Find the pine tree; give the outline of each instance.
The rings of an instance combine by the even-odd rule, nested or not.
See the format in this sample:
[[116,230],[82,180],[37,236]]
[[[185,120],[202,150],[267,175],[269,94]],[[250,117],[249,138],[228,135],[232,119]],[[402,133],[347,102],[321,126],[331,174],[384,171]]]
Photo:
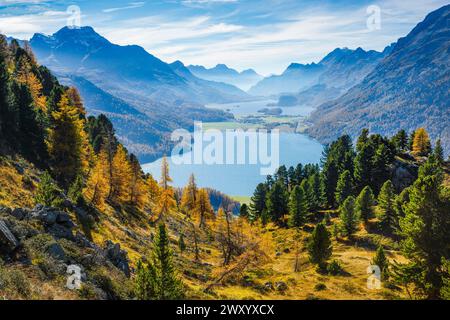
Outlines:
[[119,203],[129,201],[130,197],[131,184],[130,178],[132,175],[132,171],[127,155],[125,148],[120,144],[117,149],[112,161],[112,175],[111,186],[110,199],[114,201]]
[[61,183],[64,188],[68,188],[73,181],[75,177],[83,172],[83,162],[82,164],[83,151],[82,147],[83,143],[82,135],[83,127],[83,123],[79,118],[78,110],[71,106],[66,95],[63,95],[58,105],[58,111],[52,112],[52,125],[49,131],[47,144],[51,158],[54,176]]
[[389,262],[385,254],[382,246],[380,245],[377,249],[376,254],[373,260],[372,259],[372,264],[377,266],[380,268],[381,276],[381,280],[387,280],[389,273],[388,269],[389,267]]
[[428,160],[419,170],[419,176],[409,191],[410,201],[404,205],[405,217],[400,218],[400,235],[405,238],[402,242],[402,252],[410,262],[403,265],[395,265],[396,273],[405,281],[413,284],[417,295],[432,299],[439,299],[444,280],[446,276],[443,272],[442,259],[449,259],[448,245],[450,241],[450,235],[448,231],[450,226],[450,197],[448,191],[442,186],[443,180],[443,174],[441,169],[434,161]]
[[8,131],[6,127],[8,123],[8,118],[10,117],[9,112],[10,89],[9,86],[9,75],[7,67],[7,59],[9,54],[8,50],[7,41],[5,37],[0,34],[0,133],[5,136]]
[[436,141],[435,149],[434,147],[433,154],[435,159],[439,165],[443,165],[444,161],[444,153],[441,142],[441,138]]
[[183,192],[181,200],[181,205],[185,210],[190,211],[194,210],[197,197],[198,189],[195,179],[195,176],[192,174],[189,179],[188,185],[183,189]]
[[340,215],[339,214],[340,220],[340,229],[343,235],[350,237],[355,233],[358,229],[359,218],[355,210],[355,199],[353,196],[349,196],[342,204],[339,209]]
[[265,184],[261,183],[257,185],[257,186],[252,197],[251,196],[250,210],[251,214],[251,218],[250,220],[254,222],[255,221],[261,218],[261,217],[263,213],[266,209],[266,200],[267,188]]
[[294,186],[298,184],[298,182],[296,178],[296,174],[295,169],[293,166],[290,166],[288,170],[289,189],[290,190],[291,190],[295,187]]
[[207,219],[210,219],[213,215],[213,209],[210,202],[208,191],[205,189],[199,189],[198,193],[195,210],[199,218],[199,228],[205,228],[206,226]]
[[324,269],[327,260],[331,257],[332,253],[332,246],[329,233],[326,228],[321,222],[315,228],[308,243],[307,248],[309,254],[309,258],[312,263],[317,264],[320,268]]
[[299,185],[302,181],[304,177],[303,174],[303,168],[302,164],[298,164],[295,169],[295,179],[296,185]]
[[390,166],[394,160],[394,156],[389,148],[382,142],[378,147],[375,153],[373,160],[373,171],[372,173],[373,177],[372,181],[373,181],[371,186],[376,195],[379,191],[384,182],[390,178]]
[[408,139],[408,147],[409,151],[413,152],[413,146],[416,132],[414,129],[410,134],[410,135]]
[[276,182],[279,181],[283,184],[286,189],[287,189],[289,185],[288,172],[286,166],[282,165],[284,166],[279,167],[279,168],[275,174],[275,180]]
[[369,219],[373,216],[373,212],[374,198],[371,188],[367,185],[361,192],[357,198],[356,200],[355,207],[356,214],[366,223],[367,223]]
[[310,193],[308,196],[309,201],[311,201],[311,210],[312,212],[316,212],[320,207],[322,207],[325,201],[324,198],[325,198],[324,193],[322,188],[321,175],[318,173],[313,173],[308,179],[308,189]]
[[392,182],[389,180],[383,184],[378,199],[379,212],[378,217],[380,226],[385,230],[390,231],[397,225],[397,219],[395,210],[394,206],[395,192]]
[[183,253],[186,249],[186,244],[184,240],[184,235],[182,234],[180,234],[178,242],[178,246],[181,254],[183,254]]
[[53,181],[49,173],[45,172],[40,178],[40,181],[37,187],[35,197],[35,204],[41,204],[48,207],[54,206],[58,206],[62,201],[60,198],[61,191]]
[[335,194],[337,182],[339,178],[339,174],[338,167],[335,161],[330,161],[325,164],[325,165],[323,169],[325,192],[327,203],[329,207],[334,207],[336,203]]
[[11,91],[10,116],[7,123],[11,125],[9,134],[11,141],[15,142],[18,146],[15,146],[15,150],[20,150],[20,153],[29,160],[42,166],[48,166],[49,159],[47,151],[47,146],[45,142],[45,129],[42,122],[38,120],[38,113],[32,105],[32,98],[28,89],[26,86],[13,81],[11,85]]
[[245,204],[242,204],[240,208],[240,212],[239,217],[248,219],[249,217],[249,210],[247,204],[243,203]]
[[398,231],[399,227],[399,220],[403,217],[405,216],[405,212],[403,208],[404,208],[405,204],[409,202],[409,193],[410,187],[404,189],[403,190],[399,195],[395,197],[394,204],[395,218],[395,222],[393,226],[394,231]]
[[267,213],[270,218],[273,222],[279,223],[283,223],[284,217],[288,212],[288,205],[287,192],[285,186],[281,181],[276,182],[268,193],[266,199],[266,203]]
[[335,197],[337,202],[339,205],[343,203],[351,194],[352,196],[353,188],[353,184],[351,175],[350,171],[346,170],[340,176],[337,184]]
[[356,146],[356,150],[359,152],[361,152],[363,147],[368,144],[369,138],[369,130],[366,128],[364,128],[361,132],[361,133],[357,140]]
[[354,161],[354,175],[356,188],[359,193],[365,186],[371,185],[372,179],[373,164],[373,159],[375,152],[374,147],[372,142],[368,142],[361,146],[357,155]]
[[306,179],[303,179],[300,185],[301,190],[302,189],[305,199],[306,206],[308,212],[314,212],[315,210],[315,206],[316,198],[313,190],[309,182],[309,178],[304,178]]
[[183,298],[183,286],[181,281],[178,277],[172,259],[172,251],[169,246],[169,237],[165,226],[162,222],[158,227],[158,232],[155,241],[153,253],[154,257],[154,265],[156,272],[156,277],[157,281],[156,286],[157,298],[160,300],[173,300]]
[[402,129],[398,131],[397,134],[392,137],[391,141],[392,143],[395,147],[397,151],[397,152],[401,152],[407,149],[408,145],[408,139],[407,134],[405,130]]
[[169,183],[173,181],[172,180],[169,174],[169,164],[167,158],[164,156],[162,160],[161,167],[161,177],[160,184],[163,189],[166,190],[169,188]]
[[308,216],[308,211],[305,194],[302,188],[298,186],[295,186],[291,193],[289,201],[289,227],[300,227],[306,222],[307,214]]
[[135,286],[134,291],[135,295],[138,300],[154,300],[158,297],[157,292],[158,288],[157,287],[156,271],[152,263],[145,265],[140,259],[137,263],[135,275],[134,286]]
[[412,150],[415,155],[420,156],[427,156],[431,151],[431,144],[427,131],[423,128],[418,128],[420,129],[416,130],[413,142],[413,146]]

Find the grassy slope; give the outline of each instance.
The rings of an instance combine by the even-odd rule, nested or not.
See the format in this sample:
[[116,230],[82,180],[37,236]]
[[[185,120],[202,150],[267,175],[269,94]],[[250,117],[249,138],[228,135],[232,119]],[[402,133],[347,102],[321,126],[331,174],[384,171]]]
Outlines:
[[[395,242],[381,235],[369,233],[361,226],[353,241],[333,239],[333,259],[339,259],[346,274],[337,276],[322,275],[316,272],[315,268],[308,260],[305,245],[313,225],[306,226],[306,231],[301,231],[299,272],[294,272],[296,246],[294,230],[268,226],[262,231],[268,240],[267,251],[270,260],[266,263],[246,269],[233,281],[227,281],[213,288],[211,292],[205,293],[204,289],[224,270],[217,242],[211,240],[211,231],[200,231],[200,248],[201,262],[194,262],[192,227],[183,214],[175,211],[166,217],[166,222],[169,228],[171,241],[175,254],[174,258],[184,282],[188,286],[187,298],[202,299],[343,299],[388,299],[407,298],[401,290],[395,291],[384,288],[380,290],[368,290],[366,284],[367,278],[366,269],[374,255],[377,244],[382,243],[386,250],[390,260],[403,261]],[[141,256],[148,256],[152,245],[152,235],[156,232],[151,223],[152,215],[123,209],[108,207],[98,216],[98,222],[91,232],[92,239],[100,245],[107,239],[120,243],[123,249],[127,250],[132,267]],[[33,207],[32,193],[36,178],[40,174],[34,168],[22,160],[16,161],[1,159],[0,164],[0,206],[17,207]],[[16,265],[8,265],[8,268],[24,270],[34,290],[29,298],[70,299],[77,299],[81,297],[71,291],[64,289],[65,279],[43,280],[35,266]],[[276,283],[280,281],[285,282],[289,288],[284,292],[273,290],[264,290],[264,285],[268,282]],[[188,246],[187,252],[182,255],[178,252],[177,241],[180,233],[185,234],[185,240]],[[318,283],[325,284],[326,289],[318,291],[315,287]],[[332,223],[336,222],[336,214],[332,212]],[[15,293],[9,293],[8,298],[15,297]],[[129,279],[127,285],[132,285]]]

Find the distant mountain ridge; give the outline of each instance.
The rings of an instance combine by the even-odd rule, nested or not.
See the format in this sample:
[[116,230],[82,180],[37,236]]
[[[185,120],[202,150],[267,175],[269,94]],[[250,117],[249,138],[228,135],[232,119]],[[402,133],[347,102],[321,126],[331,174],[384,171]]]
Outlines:
[[[309,89],[318,85],[321,85],[324,91],[330,93],[336,93],[337,96],[331,96],[334,98],[343,93],[351,87],[359,83],[389,52],[391,47],[387,47],[383,52],[379,52],[372,50],[366,51],[361,48],[353,50],[346,48],[340,48],[336,49],[323,58],[319,63],[303,64],[293,63],[280,75],[275,75],[264,79],[249,90],[249,93],[256,96],[264,96],[284,94],[288,93],[295,94]],[[299,96],[300,103],[305,103]]]
[[360,84],[352,88],[341,97],[333,101],[321,105],[311,118],[314,124],[307,132],[326,144],[341,134],[346,133],[356,137],[363,128],[367,127],[371,132],[391,135],[401,128],[411,130],[424,126],[434,140],[440,137],[448,155],[450,148],[450,99],[449,95],[450,71],[450,30],[449,26],[450,16],[450,4],[431,13],[405,37],[400,39],[388,56],[381,61],[372,72],[367,75]]
[[[149,144],[157,145],[151,154],[136,152],[140,159],[151,160],[167,152],[170,147],[167,142],[167,135],[172,131],[179,128],[192,128],[194,120],[203,121],[222,121],[232,119],[232,114],[203,107],[205,103],[225,103],[248,99],[248,95],[236,87],[197,78],[191,74],[182,74],[171,65],[167,64],[138,46],[121,46],[113,44],[89,27],[74,29],[66,27],[50,36],[35,34],[29,42],[40,64],[45,65],[60,77],[66,79],[70,83],[75,83],[81,92],[88,111],[108,113],[118,131],[118,135],[128,141],[127,146]],[[137,111],[126,115],[117,112],[117,106]],[[139,121],[141,129],[133,128],[133,120]],[[105,101],[115,101],[109,106]]]
[[196,77],[201,78],[207,80],[226,83],[231,84],[245,91],[249,89],[259,81],[265,78],[252,69],[248,69],[241,72],[239,72],[234,69],[230,68],[224,64],[219,64],[212,68],[208,69],[203,66],[191,65],[187,67]]

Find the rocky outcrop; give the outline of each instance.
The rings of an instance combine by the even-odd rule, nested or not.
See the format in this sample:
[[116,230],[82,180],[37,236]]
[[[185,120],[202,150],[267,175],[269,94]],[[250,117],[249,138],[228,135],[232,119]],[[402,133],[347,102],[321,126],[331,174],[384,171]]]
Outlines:
[[392,169],[392,182],[397,191],[400,192],[407,187],[413,184],[416,179],[417,179],[418,175],[418,169],[419,169],[418,165],[409,163],[404,161],[396,160]]
[[9,229],[5,222],[1,220],[0,221],[0,248],[5,247],[7,251],[12,251],[16,249],[19,245],[19,242]]
[[130,275],[130,269],[129,264],[128,255],[127,251],[121,249],[120,244],[107,240],[105,243],[105,254],[108,259],[119,269],[124,272],[124,273],[128,278]]

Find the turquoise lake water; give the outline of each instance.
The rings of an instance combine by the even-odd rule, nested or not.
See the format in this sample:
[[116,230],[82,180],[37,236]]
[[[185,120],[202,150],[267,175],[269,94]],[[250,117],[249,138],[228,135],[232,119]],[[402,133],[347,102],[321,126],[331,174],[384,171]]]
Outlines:
[[[200,164],[177,164],[169,156],[170,174],[176,187],[181,187],[185,186],[191,174],[195,175],[197,182],[200,187],[210,187],[232,196],[251,196],[257,184],[265,180],[265,175],[261,175],[261,168],[267,166],[255,164],[216,164],[212,165]],[[279,141],[279,165],[294,166],[300,163],[304,164],[311,163],[319,163],[323,147],[319,142],[303,134],[289,133],[280,132]],[[236,114],[245,110],[245,113],[256,113],[257,109],[265,106],[267,101],[257,103],[242,103],[234,110],[231,111]],[[160,173],[161,159],[143,166],[144,171],[151,174],[156,179],[160,179]],[[310,111],[300,107],[294,107],[299,111],[295,112],[291,106],[285,114],[296,115],[307,115]],[[224,108],[235,109],[230,107],[230,105],[221,105],[220,108]],[[249,156],[249,148],[245,149],[247,160]],[[269,148],[268,155],[270,155],[270,146],[268,143]],[[208,144],[204,142],[204,147]]]

